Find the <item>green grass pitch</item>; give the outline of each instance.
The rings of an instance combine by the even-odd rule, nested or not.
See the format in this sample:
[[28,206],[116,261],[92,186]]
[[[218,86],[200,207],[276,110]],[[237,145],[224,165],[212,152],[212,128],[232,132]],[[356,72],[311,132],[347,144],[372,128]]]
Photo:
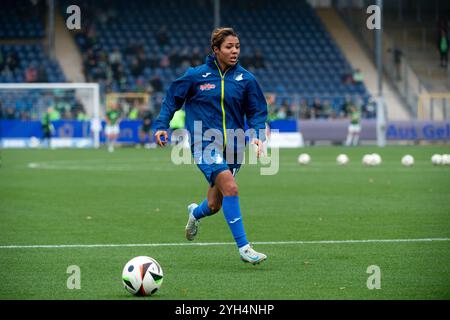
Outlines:
[[[392,146],[384,148],[368,147],[347,148],[318,146],[304,149],[280,149],[280,168],[278,174],[271,176],[260,176],[259,166],[244,165],[237,177],[242,212],[248,238],[258,250],[268,255],[268,260],[261,265],[251,266],[241,262],[222,213],[203,220],[196,243],[220,243],[215,245],[196,246],[184,240],[184,228],[187,218],[186,205],[204,199],[208,184],[195,165],[174,165],[170,160],[170,149],[118,149],[113,154],[104,150],[1,150],[0,176],[0,299],[283,299],[450,299],[450,166],[433,166],[429,160],[434,153],[450,153],[449,147],[440,146]],[[148,255],[158,260],[164,271],[164,283],[154,297],[138,298],[126,293],[121,282],[122,268],[129,259],[139,255]],[[26,248],[19,246],[38,245],[83,245],[87,244],[174,244],[136,247],[123,246]],[[66,269],[72,265],[80,266],[81,274],[81,289],[67,289],[67,281],[70,276]],[[369,290],[367,268],[372,265],[380,266],[382,288]],[[378,152],[384,159],[380,167],[364,167],[361,163],[362,155]],[[399,242],[339,242],[346,240],[425,239],[444,238],[439,241]],[[415,166],[407,168],[400,165],[400,157],[408,153],[415,157]],[[349,154],[350,162],[347,166],[336,166],[335,157],[342,152]],[[297,156],[302,152],[310,153],[312,160],[309,166],[299,166]]]

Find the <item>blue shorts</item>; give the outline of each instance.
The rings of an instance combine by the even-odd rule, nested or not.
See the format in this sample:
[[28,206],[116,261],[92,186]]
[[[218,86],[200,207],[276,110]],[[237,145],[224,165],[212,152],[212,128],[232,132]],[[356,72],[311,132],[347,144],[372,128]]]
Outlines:
[[[238,163],[228,164],[223,157],[219,157],[214,163],[199,163],[197,157],[197,161],[195,161],[198,167],[204,175],[211,187],[213,187],[216,178],[221,172],[226,170],[230,170],[234,177],[236,176],[242,164]],[[196,159],[195,155],[193,159]]]

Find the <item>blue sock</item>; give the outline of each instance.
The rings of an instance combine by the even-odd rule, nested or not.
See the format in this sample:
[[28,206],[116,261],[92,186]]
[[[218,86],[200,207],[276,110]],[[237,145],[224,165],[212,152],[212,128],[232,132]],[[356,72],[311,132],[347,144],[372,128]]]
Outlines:
[[209,207],[208,206],[208,202],[206,198],[195,210],[194,208],[193,214],[196,219],[200,219],[207,216],[212,215],[212,213]]
[[238,248],[244,247],[243,246],[248,244],[245,232],[240,209],[239,202],[239,196],[224,196],[223,198],[222,207],[224,214],[226,220],[235,240]]

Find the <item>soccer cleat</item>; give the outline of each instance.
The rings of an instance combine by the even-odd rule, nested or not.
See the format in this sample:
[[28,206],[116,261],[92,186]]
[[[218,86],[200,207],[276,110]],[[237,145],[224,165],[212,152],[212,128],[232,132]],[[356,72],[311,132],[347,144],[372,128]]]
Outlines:
[[258,264],[267,259],[267,257],[265,254],[257,252],[250,246],[252,245],[247,244],[246,246],[239,248],[240,256],[241,260],[247,263],[250,263],[254,265]]
[[194,203],[193,203],[188,206],[188,209],[189,217],[185,229],[185,236],[188,241],[193,241],[198,231],[199,223],[200,225],[200,220],[197,220],[193,215],[194,210],[198,207],[198,205]]

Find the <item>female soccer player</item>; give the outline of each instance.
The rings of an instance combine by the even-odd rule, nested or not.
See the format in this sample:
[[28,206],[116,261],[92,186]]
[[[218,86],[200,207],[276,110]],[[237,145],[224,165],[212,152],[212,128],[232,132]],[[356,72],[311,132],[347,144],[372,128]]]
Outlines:
[[[193,241],[197,233],[200,219],[215,214],[222,208],[226,220],[236,242],[242,261],[254,264],[258,264],[266,259],[266,255],[255,251],[250,245],[246,237],[239,204],[238,187],[234,177],[242,164],[236,162],[238,145],[229,143],[228,148],[232,149],[233,159],[227,159],[227,132],[238,129],[244,130],[245,119],[250,128],[255,130],[257,136],[250,141],[257,146],[257,157],[261,155],[263,137],[259,136],[260,129],[264,132],[267,115],[267,107],[265,98],[260,87],[252,74],[239,65],[240,44],[238,36],[232,28],[217,28],[212,32],[211,41],[212,53],[206,59],[206,63],[194,68],[189,68],[185,74],[170,85],[166,93],[159,116],[155,123],[155,139],[160,146],[164,146],[168,140],[167,130],[171,119],[176,111],[185,105],[186,119],[186,126],[191,136],[191,149],[195,162],[206,178],[210,185],[207,193],[207,198],[199,205],[194,203],[188,206],[189,217],[185,230],[186,240]],[[198,129],[198,121],[201,121],[202,134],[209,129],[214,129],[222,134],[222,139],[215,139],[216,143],[220,143],[220,152],[211,152],[211,161],[206,161],[209,141],[196,141],[194,134]]]

